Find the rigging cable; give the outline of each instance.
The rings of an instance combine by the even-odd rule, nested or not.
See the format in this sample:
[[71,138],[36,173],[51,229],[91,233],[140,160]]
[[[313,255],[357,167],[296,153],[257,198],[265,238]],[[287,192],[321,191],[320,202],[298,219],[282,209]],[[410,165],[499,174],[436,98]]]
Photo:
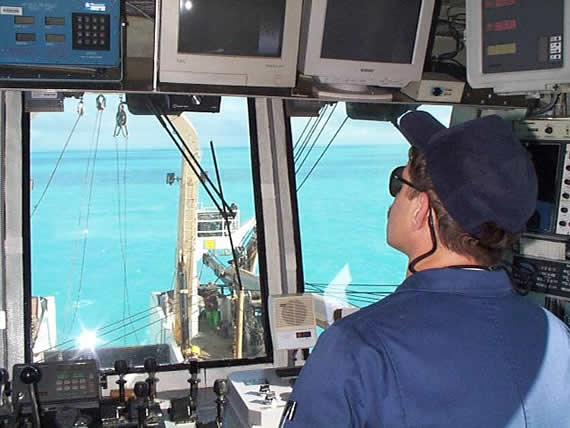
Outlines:
[[304,152],[315,131],[322,120],[325,114],[329,107],[327,103],[319,112],[319,115],[317,119],[310,129],[305,138],[299,149],[293,156],[294,164],[299,159]]
[[326,120],[320,130],[316,137],[313,141],[309,150],[305,155],[303,159],[298,166],[299,167],[296,166],[295,174],[297,175],[299,173],[310,154],[313,150],[317,142],[322,134],[338,105],[338,104],[339,103],[335,104]]
[[314,118],[314,116],[308,119],[303,129],[296,142],[294,143],[293,147],[293,151],[294,153],[299,143],[302,139],[304,135],[310,124]]
[[[194,163],[193,166],[185,155],[185,158],[191,167],[196,176],[197,176],[218,210],[222,215],[223,211],[214,199],[206,185],[209,184],[212,188],[216,195],[220,198],[220,202],[228,214],[229,212],[232,217],[235,217],[235,213],[233,213],[233,209],[228,205],[220,191],[214,184],[208,176],[207,172],[202,168],[199,162],[186,144],[185,140],[182,138],[177,129],[172,123],[169,117],[165,115],[164,118],[170,126],[178,138],[181,144],[192,159]],[[196,166],[200,173],[200,176],[196,170]],[[179,150],[184,154],[179,146]]]
[[[221,214],[225,221],[225,224],[227,229],[234,266],[234,269],[236,276],[238,284],[238,288],[241,292],[244,288],[241,279],[240,268],[233,240],[228,213],[224,210]],[[219,189],[222,199],[224,199],[223,195],[223,191],[217,160],[214,149],[213,141],[210,141],[210,146],[212,154],[213,162]]]
[[[79,205],[79,209],[77,225],[78,234],[85,233],[85,229],[82,225],[83,217],[83,213],[87,196],[87,191],[89,183],[90,170],[95,154],[94,148],[96,143],[96,138],[98,121],[96,116],[91,137],[91,143],[89,147],[89,153],[87,157],[87,163],[81,187],[81,192],[82,196]],[[78,248],[80,240],[78,236],[74,241],[72,253],[73,255],[65,300],[65,307],[67,312],[71,307],[70,303],[72,299],[73,284],[77,271],[77,263],[79,256]],[[70,333],[70,329],[67,323],[68,317],[65,317],[64,331],[68,334]]]
[[139,12],[142,16],[151,21],[154,22],[154,19],[141,8],[137,6],[131,2],[127,1],[126,4],[128,6],[134,9]]
[[[115,140],[116,166],[117,211],[119,234],[119,242],[122,262],[123,280],[123,318],[130,314],[130,305],[128,289],[127,256],[127,226],[126,215],[127,211],[126,184],[127,160],[128,152],[128,140],[127,117],[124,108],[124,102],[120,98],[116,116],[116,124],[113,136]],[[118,136],[122,136],[125,142],[124,161],[122,179],[121,183],[121,169]],[[138,343],[138,335],[135,334],[135,338]]]
[[[134,329],[134,328],[134,324],[144,319],[152,317],[152,312],[148,315],[144,314],[145,315],[140,316],[136,319],[132,320],[125,324],[117,327],[106,332],[98,335],[98,338],[108,335],[117,331],[121,330],[125,331],[126,327],[131,326],[133,329],[130,333],[125,333],[119,338],[123,339],[133,334],[138,337],[136,333],[141,329]],[[74,345],[63,350],[63,352],[72,350],[74,347]],[[163,319],[159,316],[159,321]],[[99,346],[103,347],[106,345],[101,345]]]
[[74,308],[71,325],[69,332],[73,330],[77,316],[77,313],[80,301],[83,282],[83,276],[85,268],[86,253],[87,247],[87,242],[89,230],[89,221],[91,204],[93,192],[96,162],[102,121],[102,116],[106,106],[106,100],[103,95],[99,95],[96,99],[97,111],[96,123],[98,121],[94,152],[93,165],[90,178],[89,189],[85,222],[85,230],[82,251],[82,257],[77,295],[73,306]]
[[[147,100],[147,105],[176,146],[202,185],[207,194],[215,206],[218,212],[222,213],[222,209],[212,194],[212,191],[208,188],[208,184],[212,187],[214,192],[220,197],[221,203],[231,213],[233,212],[207,175],[206,171],[204,171],[199,162],[188,147],[176,128],[165,114],[164,117],[159,110],[148,97]],[[172,127],[173,132],[168,128],[167,123]],[[174,133],[178,137],[179,141],[175,138]],[[193,162],[189,161],[191,157]]]
[[[96,333],[102,332],[107,329],[113,327],[117,324],[121,324],[128,320],[134,318],[138,318],[130,321],[126,324],[133,324],[139,321],[149,315],[145,315],[160,306],[156,305],[149,308],[143,310],[128,317],[127,318],[112,322],[98,329]],[[53,346],[42,351],[43,352],[51,351],[68,344],[74,342],[77,338],[72,338],[60,343]],[[100,334],[100,337],[104,336],[110,332]],[[122,329],[124,325],[120,325],[117,329]],[[144,317],[138,319],[142,315]]]
[[112,343],[122,339],[125,337],[147,328],[157,323],[162,321],[162,318],[159,317],[158,319],[147,324],[139,328],[138,328],[132,332],[122,336],[120,336],[105,343],[99,346],[101,347],[105,347]]
[[341,130],[343,128],[349,117],[347,115],[344,120],[341,124],[336,132],[331,139],[327,145],[306,176],[296,190],[298,193],[301,188],[308,179],[318,164],[329,148]]
[[83,116],[84,110],[83,98],[81,98],[78,104],[77,111],[78,115],[76,120],[65,142],[61,152],[57,160],[54,168],[37,202],[34,206],[31,215],[32,218],[47,192],[65,152],[69,143],[82,116]]

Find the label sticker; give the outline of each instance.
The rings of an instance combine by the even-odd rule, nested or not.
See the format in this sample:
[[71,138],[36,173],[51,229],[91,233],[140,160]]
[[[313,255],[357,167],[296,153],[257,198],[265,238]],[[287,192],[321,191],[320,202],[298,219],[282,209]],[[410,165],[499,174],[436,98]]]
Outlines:
[[91,11],[105,12],[106,10],[106,5],[102,3],[85,2],[85,8]]
[[55,91],[31,91],[31,98],[36,99],[57,99],[59,94]]
[[1,6],[0,7],[0,14],[3,15],[13,15],[22,16],[23,14],[23,8],[21,7]]

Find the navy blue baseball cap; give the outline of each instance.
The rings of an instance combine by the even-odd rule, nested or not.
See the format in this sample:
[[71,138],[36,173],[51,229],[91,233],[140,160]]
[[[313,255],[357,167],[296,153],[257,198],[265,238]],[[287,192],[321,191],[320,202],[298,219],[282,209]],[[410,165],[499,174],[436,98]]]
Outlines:
[[427,112],[415,111],[403,116],[400,121],[400,130],[410,143],[425,155],[427,168],[436,192],[446,210],[466,232],[478,236],[482,223],[493,222],[507,232],[515,233],[524,231],[527,221],[535,211],[538,187],[536,173],[530,155],[513,133],[510,124],[496,115],[468,121],[448,129]]

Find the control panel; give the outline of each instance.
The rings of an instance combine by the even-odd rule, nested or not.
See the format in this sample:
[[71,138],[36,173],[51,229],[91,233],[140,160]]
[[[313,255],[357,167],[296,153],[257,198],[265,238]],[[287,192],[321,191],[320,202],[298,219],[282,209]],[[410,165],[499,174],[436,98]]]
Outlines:
[[570,141],[570,121],[566,120],[527,120],[514,122],[514,130],[520,140],[566,140]]
[[252,370],[232,373],[229,377],[230,384],[228,398],[231,405],[228,410],[235,412],[234,418],[240,421],[242,427],[252,427],[277,428],[293,387],[295,377],[279,376],[275,369],[265,369],[261,370]]
[[[43,0],[39,2],[32,0],[12,0],[9,6],[0,6],[0,65],[4,67],[16,66],[37,67],[71,70],[85,68],[95,68],[100,69],[121,67],[121,0],[97,0],[93,2],[81,0]],[[18,78],[17,73],[5,77]],[[81,70],[85,75],[89,76],[88,70]]]
[[[219,428],[223,426],[240,426],[230,417],[226,418],[228,397],[228,379],[216,379],[213,385],[213,394],[200,401],[198,391],[199,360],[178,364],[176,370],[188,370],[190,375],[188,379],[189,387],[186,391],[157,391],[158,380],[157,373],[172,370],[172,366],[161,366],[153,356],[144,359],[144,368],[129,366],[126,360],[115,360],[114,370],[99,371],[97,360],[46,361],[33,364],[18,364],[14,366],[11,380],[7,370],[0,368],[0,427],[48,427],[125,428],[139,427],[174,428]],[[109,376],[114,376],[114,382],[110,381]],[[211,410],[215,402],[215,413]],[[126,376],[138,376],[132,377],[127,381]]]
[[538,182],[538,192],[537,209],[526,228],[531,232],[556,234],[570,236],[570,121],[564,120],[534,120],[515,123],[515,132],[532,157],[537,174]]
[[493,88],[496,93],[520,93],[551,90],[558,85],[570,82],[570,65],[567,60],[569,53],[569,47],[566,41],[568,24],[570,17],[570,0],[553,0],[546,2],[540,2],[521,0],[481,0],[479,1],[466,1],[466,28],[465,37],[467,54],[467,80],[473,88]]
[[564,155],[564,159],[562,171],[561,184],[558,212],[558,215],[556,227],[556,234],[570,235],[570,149],[569,145],[566,145]]
[[[37,364],[36,367],[42,375],[37,384],[37,390],[38,398],[42,406],[49,406],[66,403],[66,404],[83,402],[87,405],[92,404],[97,406],[100,399],[100,393],[98,369],[96,361],[92,360],[70,362],[64,361]],[[22,372],[28,365],[20,364],[13,367],[13,395],[21,397],[19,402],[30,403],[28,386],[22,380]]]
[[540,258],[516,255],[513,260],[513,283],[520,289],[528,289],[550,295],[566,297],[570,297],[570,263],[566,261],[552,260]]

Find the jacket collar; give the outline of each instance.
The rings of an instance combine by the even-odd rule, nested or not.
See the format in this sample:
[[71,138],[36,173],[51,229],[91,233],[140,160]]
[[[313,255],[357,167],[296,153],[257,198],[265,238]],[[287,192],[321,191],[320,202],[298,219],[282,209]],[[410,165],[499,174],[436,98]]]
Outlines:
[[483,297],[502,296],[514,293],[509,277],[505,271],[489,271],[453,268],[439,268],[437,269],[428,269],[420,271],[410,276],[396,289],[396,293],[407,291],[443,292],[457,294],[466,294]]

